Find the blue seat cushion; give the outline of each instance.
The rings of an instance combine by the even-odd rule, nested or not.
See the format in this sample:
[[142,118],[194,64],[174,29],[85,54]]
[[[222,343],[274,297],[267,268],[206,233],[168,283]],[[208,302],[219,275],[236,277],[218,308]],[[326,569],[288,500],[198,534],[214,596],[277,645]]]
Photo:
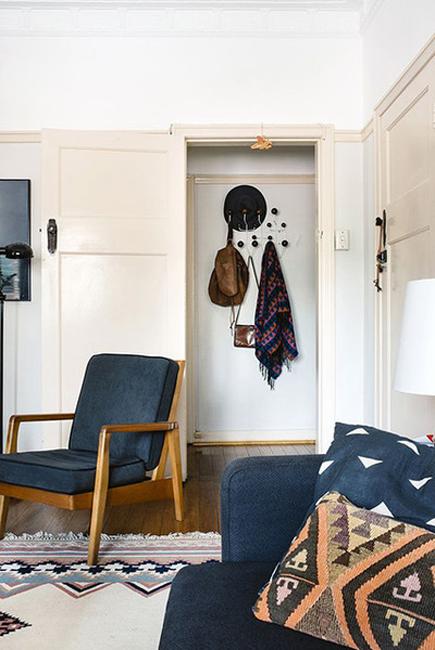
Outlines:
[[273,624],[257,620],[251,611],[260,589],[269,579],[274,567],[274,563],[236,562],[224,563],[212,563],[186,567],[179,572],[173,582],[166,612],[159,650],[243,650],[336,650],[343,647]]
[[[69,444],[70,449],[79,450],[97,451],[101,427],[106,424],[143,423],[166,421],[169,415],[179,368],[176,362],[166,358],[127,354],[101,354],[91,357],[86,370],[74,417]],[[147,470],[154,469],[158,463],[160,458],[164,434],[159,432],[151,433],[139,433],[114,434],[111,441],[110,452],[112,457],[137,457],[143,460]]]
[[[81,450],[54,449],[50,450],[9,454],[0,454],[0,482],[8,483],[60,493],[75,494],[92,491],[94,487],[97,453]],[[142,460],[134,457],[110,458],[110,487],[121,486],[145,480],[145,467]]]

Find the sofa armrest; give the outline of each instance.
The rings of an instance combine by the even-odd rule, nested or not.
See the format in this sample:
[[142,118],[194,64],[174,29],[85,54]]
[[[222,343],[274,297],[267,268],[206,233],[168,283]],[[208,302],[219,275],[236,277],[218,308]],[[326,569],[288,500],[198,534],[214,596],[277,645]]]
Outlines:
[[226,469],[222,477],[221,495],[222,561],[279,561],[288,548],[293,537],[298,531],[313,501],[315,483],[323,456],[319,455],[293,455],[289,456],[253,457],[234,460]]

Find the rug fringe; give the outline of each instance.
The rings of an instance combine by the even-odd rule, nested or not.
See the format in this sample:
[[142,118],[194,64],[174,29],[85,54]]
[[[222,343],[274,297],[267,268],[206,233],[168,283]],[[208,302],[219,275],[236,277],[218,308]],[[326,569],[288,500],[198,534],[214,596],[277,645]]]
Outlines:
[[[137,541],[142,541],[146,542],[150,541],[167,540],[179,541],[186,540],[195,540],[220,541],[221,535],[216,532],[202,532],[197,531],[185,533],[176,532],[165,535],[139,534],[121,534],[115,535],[101,534],[101,541],[114,541],[118,540]],[[75,541],[83,541],[88,542],[89,538],[87,534],[70,532],[66,533],[49,533],[44,531],[40,531],[34,534],[24,533],[20,535],[16,535],[12,533],[6,533],[3,539],[5,541]]]

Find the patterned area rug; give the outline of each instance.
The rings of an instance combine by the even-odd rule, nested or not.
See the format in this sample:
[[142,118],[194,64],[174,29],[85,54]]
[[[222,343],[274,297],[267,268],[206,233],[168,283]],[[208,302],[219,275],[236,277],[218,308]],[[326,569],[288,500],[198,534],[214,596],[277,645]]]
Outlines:
[[221,546],[220,534],[212,533],[192,533],[163,536],[103,536],[98,566],[87,566],[87,539],[82,535],[67,534],[58,536],[43,533],[18,537],[9,534],[0,543],[0,644],[2,649],[63,650],[110,649],[157,650],[170,583],[178,571],[187,565],[220,560]]

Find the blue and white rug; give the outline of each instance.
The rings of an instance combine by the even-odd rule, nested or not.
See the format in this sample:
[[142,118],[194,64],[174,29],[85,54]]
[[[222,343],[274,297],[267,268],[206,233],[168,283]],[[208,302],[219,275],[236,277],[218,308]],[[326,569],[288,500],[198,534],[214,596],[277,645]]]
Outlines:
[[123,648],[149,650],[157,650],[170,585],[177,572],[186,565],[221,560],[221,538],[217,533],[193,533],[158,536],[127,535],[113,536],[103,535],[98,566],[88,567],[87,562],[87,539],[84,535],[40,533],[18,537],[8,534],[0,543],[0,649],[71,650]]

